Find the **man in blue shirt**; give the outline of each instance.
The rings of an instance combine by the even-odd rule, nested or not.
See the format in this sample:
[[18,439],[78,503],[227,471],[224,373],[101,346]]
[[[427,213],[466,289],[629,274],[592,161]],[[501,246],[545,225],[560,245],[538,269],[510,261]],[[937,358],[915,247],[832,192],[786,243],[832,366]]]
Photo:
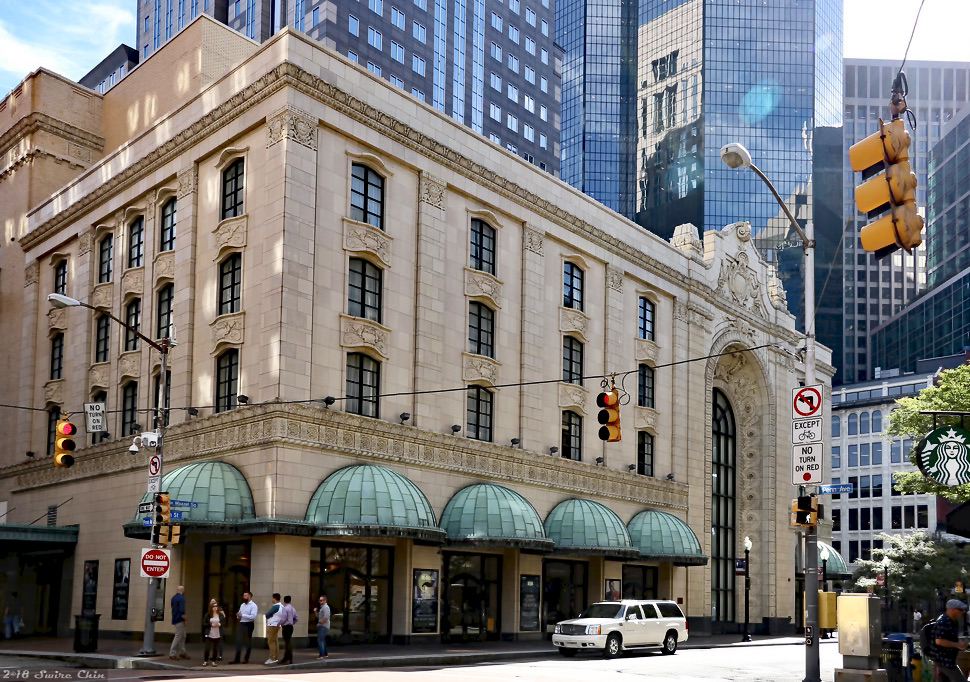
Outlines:
[[945,614],[938,618],[935,622],[933,630],[933,645],[930,657],[935,665],[934,680],[946,682],[966,682],[967,678],[959,669],[956,663],[957,653],[967,649],[967,642],[959,642],[959,629],[968,608],[964,602],[952,598],[946,604]]
[[185,646],[186,638],[186,610],[184,594],[184,586],[179,585],[170,602],[172,615],[172,623],[174,627],[174,635],[169,654],[170,659],[175,660],[179,658],[189,659]]
[[236,635],[236,645],[235,658],[229,664],[239,664],[241,652],[244,643],[246,648],[245,657],[242,663],[248,663],[252,647],[252,637],[255,625],[255,621],[258,611],[257,605],[253,602],[251,593],[247,591],[243,593],[242,602],[236,615],[239,624],[238,625]]

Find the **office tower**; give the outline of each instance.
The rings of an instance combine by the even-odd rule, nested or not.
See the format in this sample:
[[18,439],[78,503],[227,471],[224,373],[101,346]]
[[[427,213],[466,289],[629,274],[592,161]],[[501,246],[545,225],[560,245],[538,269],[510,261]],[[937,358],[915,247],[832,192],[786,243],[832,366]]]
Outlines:
[[296,28],[514,153],[554,175],[559,173],[560,72],[563,52],[553,41],[554,12],[550,0],[378,0],[325,2],[321,0],[137,0],[137,50],[143,62],[202,12],[260,43],[287,26]]
[[897,366],[911,372],[919,358],[943,356],[963,352],[970,346],[970,203],[970,107],[966,107],[943,126],[943,137],[930,151],[928,169],[927,204],[928,225],[925,236],[928,290],[872,332],[873,366]]
[[[844,335],[843,357],[833,355],[838,371],[834,383],[850,383],[867,380],[876,366],[908,368],[918,357],[929,357],[956,352],[952,349],[941,353],[918,351],[906,354],[910,361],[889,355],[875,361],[875,349],[868,348],[874,330],[923,293],[927,285],[927,244],[934,240],[933,216],[929,217],[923,245],[910,254],[901,250],[879,261],[864,251],[859,241],[859,232],[869,221],[865,215],[857,212],[854,201],[854,189],[862,178],[846,165],[844,187],[845,238],[843,243]],[[910,62],[903,68],[908,82],[907,104],[916,116],[917,124],[910,149],[912,167],[918,178],[917,205],[922,209],[927,208],[928,166],[929,152],[940,139],[943,126],[964,107],[970,96],[970,64],[951,62]],[[879,118],[890,120],[889,104],[893,80],[901,65],[898,61],[846,59],[845,63],[844,94],[844,149],[877,131]]]
[[[717,229],[738,220],[750,220],[758,248],[774,262],[779,250],[792,251],[781,262],[780,272],[788,295],[788,304],[802,326],[801,249],[789,222],[762,181],[748,170],[729,170],[720,159],[720,148],[727,142],[741,141],[803,225],[813,217],[813,130],[841,125],[842,6],[838,1],[742,0],[728,4],[702,0],[629,0],[607,7],[593,0],[565,0],[557,5],[557,40],[564,48],[562,178],[666,239],[679,224],[692,223],[702,230]],[[842,217],[831,229],[838,237]],[[816,278],[823,283],[827,272],[819,270]],[[828,236],[816,225],[819,240]]]

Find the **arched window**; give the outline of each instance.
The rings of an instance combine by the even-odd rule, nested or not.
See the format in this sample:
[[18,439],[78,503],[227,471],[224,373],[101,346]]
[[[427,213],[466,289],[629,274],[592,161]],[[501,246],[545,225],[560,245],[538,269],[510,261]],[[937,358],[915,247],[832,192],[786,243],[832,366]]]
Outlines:
[[649,298],[641,296],[639,299],[638,314],[638,338],[648,340],[654,340],[654,330],[655,304]]
[[64,343],[64,337],[63,333],[58,332],[51,338],[50,353],[50,372],[49,379],[52,380],[62,379]]
[[168,251],[173,250],[175,246],[176,228],[176,198],[172,197],[162,206],[161,219],[160,240],[159,251]]
[[162,339],[170,338],[173,313],[174,287],[173,283],[168,283],[159,290],[157,300],[157,324],[156,339]]
[[725,395],[715,388],[713,395],[712,434],[712,489],[711,522],[712,539],[711,550],[711,576],[712,620],[716,622],[730,622],[735,620],[735,580],[733,568],[736,551],[736,501],[735,496],[736,474],[736,427],[732,408]]
[[107,362],[109,357],[110,339],[110,330],[111,320],[107,314],[103,314],[97,317],[96,326],[96,333],[95,356],[94,360],[96,363]]
[[868,412],[861,412],[859,416],[859,430],[860,434],[868,434],[870,425],[869,422],[870,416]]
[[834,440],[841,437],[841,421],[839,416],[833,415],[831,419],[831,436]]
[[883,428],[882,425],[882,416],[880,410],[873,410],[871,418],[871,432],[875,434],[882,433]]
[[[91,441],[92,445],[106,441],[110,435],[107,431],[96,431],[91,434]],[[104,391],[99,391],[92,396],[92,402],[106,404],[107,400],[107,393]],[[106,428],[108,423],[103,423]]]
[[848,435],[858,435],[858,414],[853,413],[848,416]]
[[67,294],[67,260],[60,260],[54,267],[54,293],[65,295]]

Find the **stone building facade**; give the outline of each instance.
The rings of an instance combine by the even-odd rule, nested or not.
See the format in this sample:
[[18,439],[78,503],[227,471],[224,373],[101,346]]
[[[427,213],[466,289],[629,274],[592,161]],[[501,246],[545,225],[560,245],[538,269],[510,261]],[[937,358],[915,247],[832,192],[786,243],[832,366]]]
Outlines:
[[[162,488],[182,502],[184,542],[172,549],[172,568],[159,606],[183,583],[191,615],[213,596],[232,606],[248,588],[262,609],[273,591],[292,595],[302,615],[295,635],[307,636],[307,610],[320,590],[330,594],[336,641],[538,638],[619,584],[623,594],[680,601],[696,634],[738,630],[744,586],[734,569],[745,535],[753,538],[751,615],[758,631],[785,631],[796,612],[796,537],[790,527],[790,395],[804,374],[796,350],[803,344],[774,271],[759,258],[744,221],[704,235],[688,224],[665,242],[333,52],[295,32],[285,31],[258,46],[203,16],[102,96],[45,71],[34,72],[4,105],[19,112],[4,122],[0,201],[8,234],[0,251],[4,365],[0,388],[13,408],[0,409],[0,501],[6,505],[0,552],[4,594],[17,588],[36,608],[24,618],[34,631],[66,631],[70,613],[101,613],[101,633],[139,633],[145,618],[147,581],[137,570],[149,534],[136,508],[146,497],[147,449],[128,452],[138,432],[154,428],[161,356],[116,322],[136,326],[150,338],[173,338]],[[83,425],[83,403],[105,402],[108,434],[85,434],[73,468],[52,466],[53,423],[63,413]],[[83,138],[86,155],[41,196],[12,203],[44,159],[72,149]],[[622,441],[599,441],[595,400],[604,380],[622,390]],[[94,307],[50,308],[52,291]],[[825,349],[820,349],[820,376],[832,376]]]

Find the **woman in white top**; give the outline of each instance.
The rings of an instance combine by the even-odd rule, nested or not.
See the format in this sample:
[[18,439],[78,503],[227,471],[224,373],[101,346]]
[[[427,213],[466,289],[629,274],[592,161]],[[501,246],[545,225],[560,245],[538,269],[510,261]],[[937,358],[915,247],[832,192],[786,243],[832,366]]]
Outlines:
[[206,629],[203,668],[207,665],[210,660],[213,667],[217,666],[216,659],[222,634],[223,626],[223,613],[219,606],[213,599],[208,609],[204,625]]

